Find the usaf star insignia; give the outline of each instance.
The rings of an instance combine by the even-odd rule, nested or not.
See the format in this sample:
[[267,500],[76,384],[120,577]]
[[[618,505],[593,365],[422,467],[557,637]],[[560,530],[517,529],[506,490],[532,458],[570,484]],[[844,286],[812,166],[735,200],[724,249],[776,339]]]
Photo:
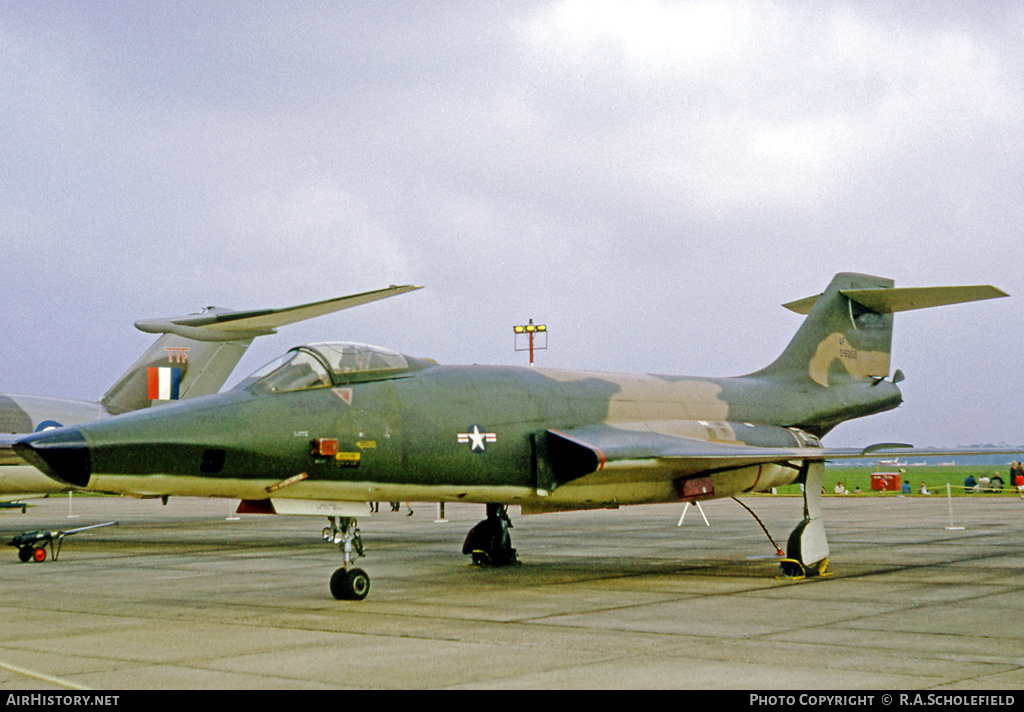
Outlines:
[[472,424],[467,432],[457,434],[457,442],[460,444],[470,444],[471,451],[477,451],[481,452],[485,451],[485,443],[494,443],[498,440],[496,433],[482,431],[478,424]]

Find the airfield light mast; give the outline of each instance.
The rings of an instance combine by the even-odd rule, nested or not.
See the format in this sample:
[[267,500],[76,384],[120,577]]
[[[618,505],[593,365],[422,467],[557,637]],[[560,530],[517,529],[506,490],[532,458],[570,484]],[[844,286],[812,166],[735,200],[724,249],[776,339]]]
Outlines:
[[[515,341],[515,350],[520,351],[529,350],[529,362],[532,367],[534,364],[534,350],[543,350],[547,348],[547,328],[545,324],[535,325],[530,318],[528,325],[514,325]],[[525,333],[528,338],[528,347],[524,348],[520,347],[519,337]],[[535,345],[535,337],[540,334],[544,336],[543,345]]]

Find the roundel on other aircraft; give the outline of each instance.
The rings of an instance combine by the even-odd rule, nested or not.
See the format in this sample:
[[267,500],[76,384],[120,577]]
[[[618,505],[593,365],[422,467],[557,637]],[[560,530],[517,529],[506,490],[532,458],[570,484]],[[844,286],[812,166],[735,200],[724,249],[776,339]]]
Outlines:
[[44,420],[39,423],[35,428],[34,432],[41,432],[46,430],[58,428],[63,427],[62,423],[52,420]]

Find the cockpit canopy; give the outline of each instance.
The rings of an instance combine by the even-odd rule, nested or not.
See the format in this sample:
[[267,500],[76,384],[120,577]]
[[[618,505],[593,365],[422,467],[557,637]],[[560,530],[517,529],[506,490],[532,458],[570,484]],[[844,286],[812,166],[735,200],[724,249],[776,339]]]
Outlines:
[[238,388],[251,388],[268,392],[287,392],[351,382],[391,378],[410,370],[410,361],[405,356],[380,347],[363,344],[344,342],[331,342],[304,346],[293,349],[261,368],[239,384]]

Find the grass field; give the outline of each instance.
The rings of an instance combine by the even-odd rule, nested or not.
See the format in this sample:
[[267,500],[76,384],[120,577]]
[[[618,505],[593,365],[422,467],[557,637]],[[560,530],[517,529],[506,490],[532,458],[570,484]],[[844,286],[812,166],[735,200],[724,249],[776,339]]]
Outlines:
[[[910,482],[912,496],[925,496],[919,494],[922,481],[932,495],[946,495],[948,482],[952,496],[1019,496],[1015,488],[1009,485],[1009,466],[997,467],[990,465],[954,465],[950,466],[904,466],[883,468],[882,472],[900,472],[903,479]],[[840,481],[852,496],[893,496],[901,493],[889,491],[872,491],[871,486],[871,475],[877,471],[877,467],[837,466],[826,466],[824,481],[826,495],[833,496],[834,488]],[[964,481],[970,474],[977,480],[983,475],[992,478],[997,472],[1004,481],[1004,489],[1000,492],[969,494],[964,491]],[[777,489],[777,494],[800,494],[799,485],[789,485]],[[855,494],[858,486],[861,491],[860,495]]]

